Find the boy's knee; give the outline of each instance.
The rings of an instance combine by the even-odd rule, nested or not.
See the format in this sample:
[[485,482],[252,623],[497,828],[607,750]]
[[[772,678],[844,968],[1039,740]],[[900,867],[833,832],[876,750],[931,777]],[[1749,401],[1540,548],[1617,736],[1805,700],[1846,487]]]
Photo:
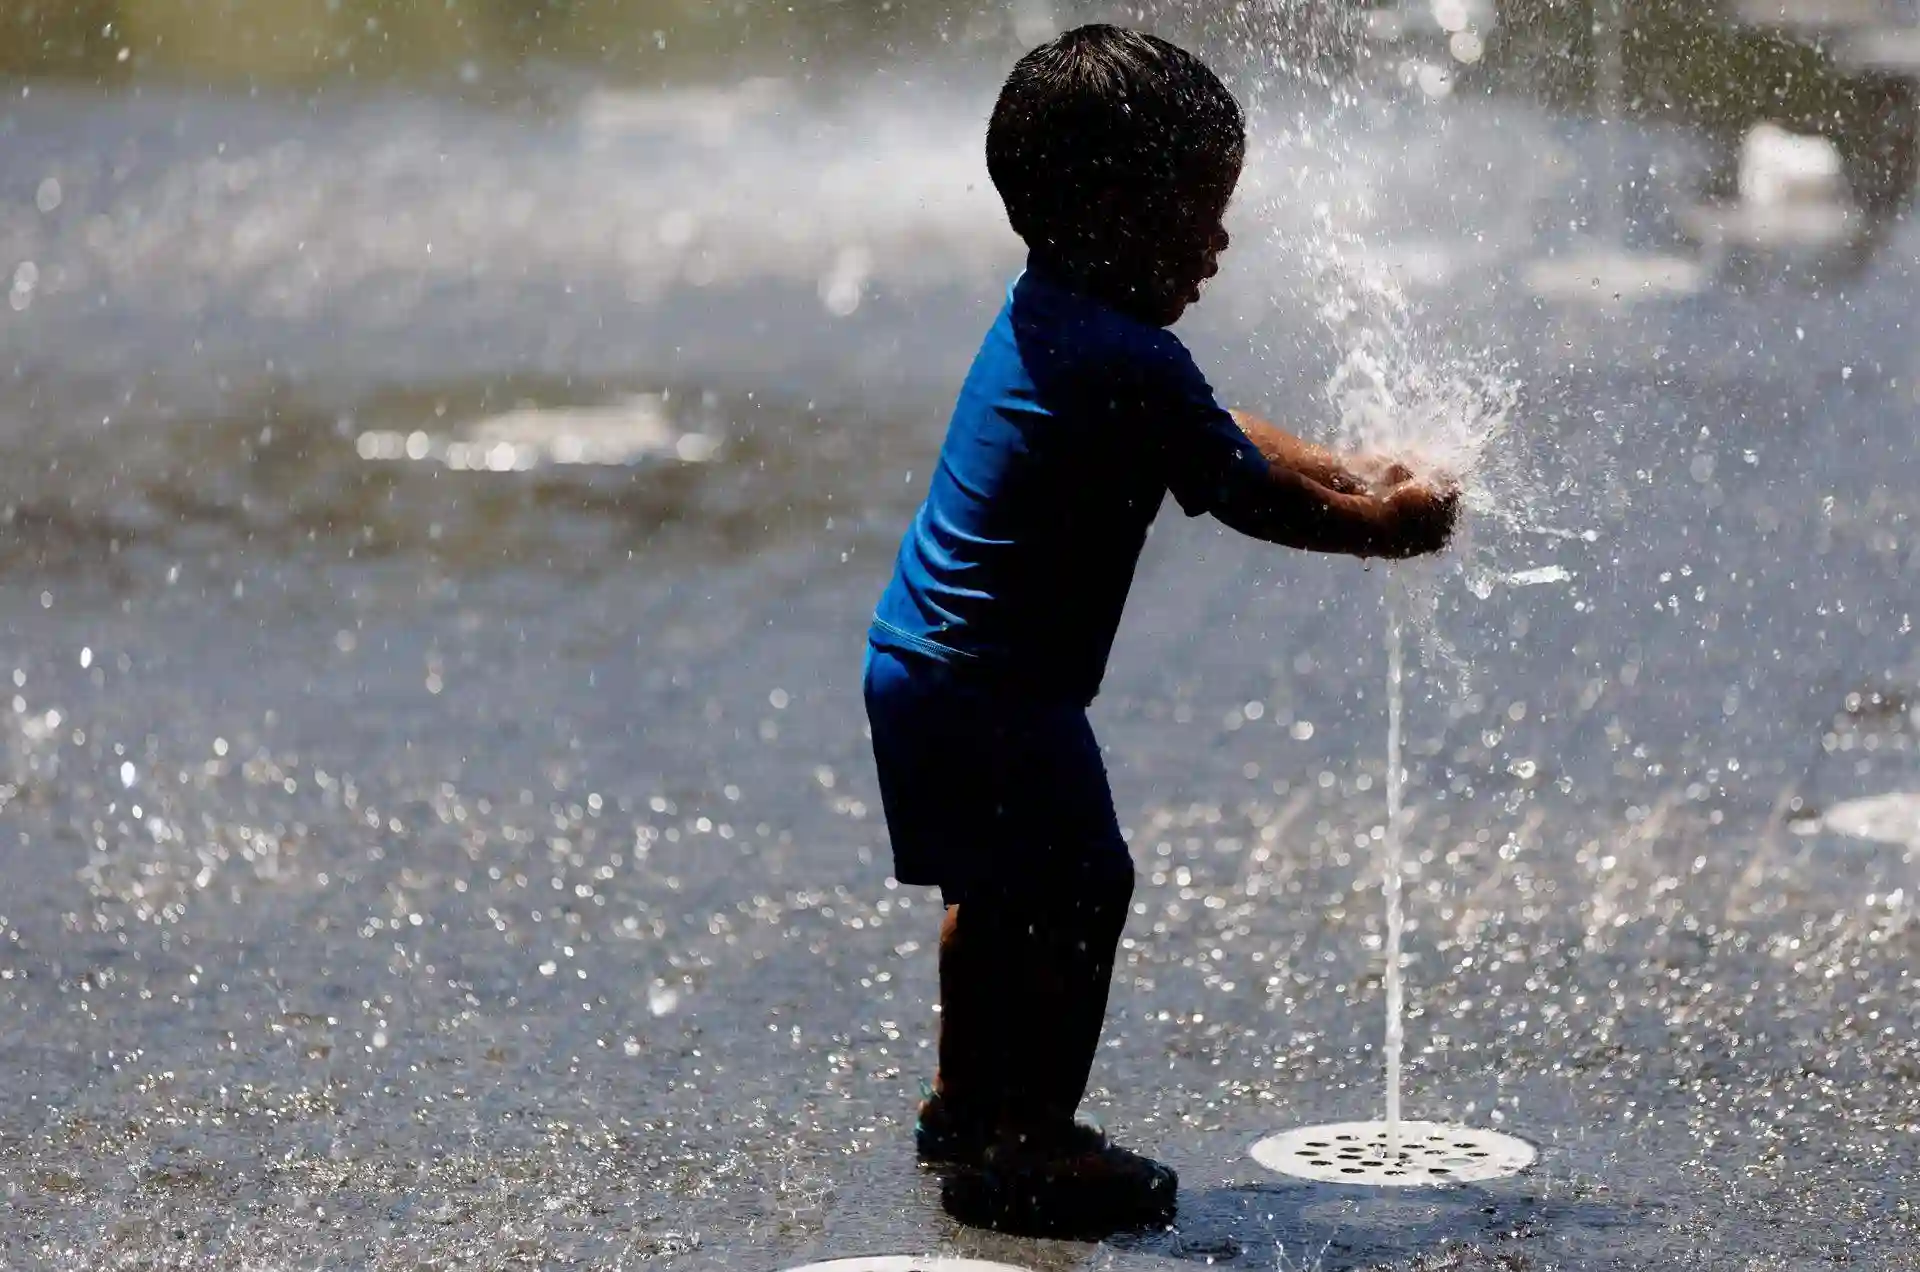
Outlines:
[[1130,858],[1118,853],[1113,858],[1089,859],[1062,873],[1010,882],[1001,886],[970,890],[957,906],[950,908],[944,926],[955,923],[957,910],[960,924],[969,929],[999,928],[1044,939],[1048,933],[1112,931],[1116,940],[1119,928],[1123,926],[1135,888],[1135,877]]
[[1111,954],[1124,927],[1135,887],[1135,877],[1130,858],[1119,854],[1115,858],[1091,861],[1050,900],[1054,927],[1073,947],[1088,953]]

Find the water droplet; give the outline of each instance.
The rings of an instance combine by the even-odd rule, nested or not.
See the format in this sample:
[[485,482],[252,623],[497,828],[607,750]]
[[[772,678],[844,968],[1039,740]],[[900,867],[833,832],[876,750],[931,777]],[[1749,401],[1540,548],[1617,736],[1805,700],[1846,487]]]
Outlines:
[[[1507,576],[1505,580],[1510,586],[1523,587],[1567,581],[1573,577],[1570,571],[1558,565],[1550,565],[1515,572]],[[1490,580],[1486,592],[1492,592]],[[1476,588],[1476,595],[1480,594]]]
[[872,270],[872,257],[864,248],[852,247],[842,250],[830,270],[820,279],[819,290],[820,300],[829,313],[842,317],[851,315],[861,304],[865,287]]

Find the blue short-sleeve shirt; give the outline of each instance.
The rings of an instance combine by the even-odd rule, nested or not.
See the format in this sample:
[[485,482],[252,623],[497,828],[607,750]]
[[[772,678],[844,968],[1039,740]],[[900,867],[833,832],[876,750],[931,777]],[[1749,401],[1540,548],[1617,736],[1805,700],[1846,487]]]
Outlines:
[[959,395],[930,488],[902,543],[894,574],[877,607],[869,638],[878,648],[920,654],[1047,698],[1090,701],[1097,693],[1146,534],[1169,489],[1189,516],[1213,510],[1231,485],[1267,464],[1222,406],[1178,338],[1066,288],[1031,267],[1012,285],[1006,305],[988,333]]

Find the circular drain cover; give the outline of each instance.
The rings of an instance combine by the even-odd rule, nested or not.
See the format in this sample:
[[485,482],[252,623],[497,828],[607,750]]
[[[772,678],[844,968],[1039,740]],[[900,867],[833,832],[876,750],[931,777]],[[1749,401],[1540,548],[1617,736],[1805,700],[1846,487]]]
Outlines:
[[810,1264],[788,1270],[788,1272],[1029,1272],[1020,1266],[972,1259],[943,1256],[882,1255],[860,1258],[853,1258]]
[[1431,1187],[1484,1181],[1516,1174],[1533,1163],[1537,1150],[1522,1139],[1479,1128],[1418,1121],[1403,1121],[1398,1126],[1397,1151],[1389,1152],[1386,1123],[1371,1121],[1302,1128],[1273,1135],[1252,1146],[1251,1155],[1261,1166],[1285,1175],[1318,1181],[1382,1187]]

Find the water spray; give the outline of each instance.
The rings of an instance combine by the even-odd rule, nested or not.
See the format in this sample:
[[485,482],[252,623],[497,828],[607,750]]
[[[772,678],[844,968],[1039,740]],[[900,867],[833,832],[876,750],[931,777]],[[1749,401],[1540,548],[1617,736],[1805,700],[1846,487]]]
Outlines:
[[[1404,568],[1387,571],[1384,605],[1387,672],[1386,815],[1379,852],[1384,910],[1384,1116],[1381,1120],[1306,1127],[1276,1134],[1254,1145],[1250,1154],[1263,1166],[1282,1174],[1316,1181],[1386,1187],[1434,1186],[1484,1181],[1517,1173],[1533,1163],[1537,1151],[1523,1139],[1479,1128],[1405,1119],[1402,1100],[1404,1042],[1404,884],[1406,626],[1432,613],[1433,593],[1415,590]],[[1463,483],[1463,505],[1505,528],[1539,530],[1525,495],[1533,484],[1514,447],[1504,446],[1510,392],[1463,374],[1447,360],[1433,361],[1417,351],[1403,297],[1387,282],[1346,277],[1339,291],[1359,325],[1345,333],[1350,351],[1328,387],[1339,414],[1344,447],[1419,459],[1421,466],[1450,473]],[[1543,580],[1565,576],[1549,567],[1535,573]]]

